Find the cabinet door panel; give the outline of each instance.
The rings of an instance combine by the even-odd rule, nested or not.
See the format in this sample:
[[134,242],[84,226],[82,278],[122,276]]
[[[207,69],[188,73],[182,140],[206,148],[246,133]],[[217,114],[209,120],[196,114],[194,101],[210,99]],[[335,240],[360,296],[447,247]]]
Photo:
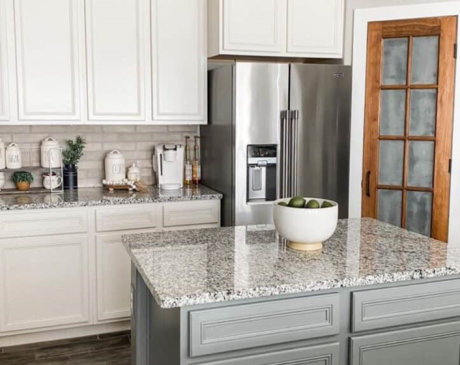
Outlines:
[[86,0],[88,87],[89,120],[145,120],[145,95],[144,28],[144,0]]
[[250,53],[255,54],[259,52],[262,54],[266,52],[271,53],[281,53],[283,50],[283,34],[285,23],[285,2],[282,0],[223,0],[223,47],[224,51],[254,51]]
[[79,80],[81,69],[79,62],[79,8],[77,0],[14,0],[17,63],[19,119],[24,120],[80,120],[80,84]]
[[191,121],[206,122],[206,95],[207,63],[205,37],[205,0],[152,0],[152,36],[153,92],[153,120],[158,121]]
[[0,331],[5,332],[49,327],[72,324],[89,323],[88,254],[88,239],[86,235],[68,235],[66,236],[50,236],[0,240]]
[[386,365],[390,364],[405,365],[431,365],[435,364],[452,365],[458,365],[460,362],[460,322],[432,326],[360,337],[352,338],[351,344],[352,348],[351,365]]
[[130,317],[130,290],[131,260],[121,241],[121,234],[113,234],[109,235],[101,235],[96,237],[96,245],[97,285],[97,317],[98,321],[121,319],[126,319]]
[[5,0],[1,0],[0,3],[0,120],[9,120],[9,101],[8,78],[7,43],[7,31],[6,25],[7,21],[6,12],[6,4]]
[[296,57],[303,53],[305,56],[334,57],[340,58],[342,55],[343,36],[344,0],[326,0],[316,1],[294,0],[288,0],[288,36],[287,53],[293,53]]

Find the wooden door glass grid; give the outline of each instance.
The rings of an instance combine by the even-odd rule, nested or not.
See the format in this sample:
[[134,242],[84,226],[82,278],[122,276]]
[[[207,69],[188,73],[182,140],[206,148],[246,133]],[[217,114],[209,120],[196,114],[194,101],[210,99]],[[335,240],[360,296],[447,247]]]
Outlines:
[[455,68],[454,47],[456,50],[457,16],[369,23],[366,94],[363,185],[363,216],[377,218],[447,242],[450,192],[450,162],[452,149],[453,103]]
[[[411,117],[411,113],[418,109],[413,107],[420,94],[427,94],[422,99],[428,99],[434,94],[435,103],[431,106],[434,110],[425,111],[435,115],[438,84],[439,36],[410,36],[397,38],[384,38],[382,44],[382,70],[380,90],[381,107],[379,128],[378,147],[380,159],[377,169],[377,211],[380,216],[379,203],[400,201],[401,212],[388,219],[394,224],[420,231],[426,235],[431,235],[431,220],[434,167],[434,158],[436,118],[434,116],[431,128],[416,128],[421,121]],[[412,222],[407,219],[408,204],[414,199],[423,201],[431,207],[425,208],[426,214],[419,214],[418,218],[426,222]],[[410,167],[415,155],[422,155],[427,160],[423,162],[431,165],[431,172],[418,178],[416,171],[411,171]],[[422,43],[428,44],[431,49],[425,57],[432,58],[436,58],[427,64],[424,70],[420,70],[420,61],[414,58],[422,53],[418,49]],[[380,168],[387,162],[391,170]],[[390,206],[385,210],[396,212],[396,208]],[[402,157],[401,161],[398,156]]]

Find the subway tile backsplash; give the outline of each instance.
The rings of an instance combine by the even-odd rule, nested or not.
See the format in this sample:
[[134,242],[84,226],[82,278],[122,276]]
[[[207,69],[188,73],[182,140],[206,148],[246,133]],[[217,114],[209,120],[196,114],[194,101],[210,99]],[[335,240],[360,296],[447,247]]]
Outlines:
[[[150,185],[156,183],[153,171],[152,160],[154,145],[163,142],[183,143],[186,135],[198,135],[199,127],[190,125],[158,126],[137,125],[139,126],[0,126],[0,136],[7,146],[10,142],[18,143],[22,149],[32,148],[33,154],[31,158],[34,164],[40,159],[39,153],[41,142],[49,136],[57,139],[60,143],[61,147],[65,148],[65,141],[80,135],[86,140],[87,144],[84,157],[79,165],[79,187],[100,187],[104,178],[104,160],[107,153],[116,149],[122,152],[126,160],[127,168],[134,162],[141,168],[142,180]],[[13,188],[14,184],[11,180],[12,172],[6,172],[6,188]],[[35,176],[34,186],[41,186],[41,176]],[[28,155],[25,159],[29,159]]]

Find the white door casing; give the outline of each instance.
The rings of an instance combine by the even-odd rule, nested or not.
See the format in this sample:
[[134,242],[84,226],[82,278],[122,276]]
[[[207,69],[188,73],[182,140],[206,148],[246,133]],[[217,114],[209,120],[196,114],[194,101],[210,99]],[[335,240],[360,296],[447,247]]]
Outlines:
[[81,116],[80,95],[81,87],[80,80],[81,70],[79,39],[81,16],[81,3],[77,0],[13,0],[15,24],[19,120],[80,120]]
[[[361,195],[362,191],[361,184],[362,180],[364,127],[365,97],[367,52],[367,31],[369,22],[444,16],[460,16],[460,1],[450,2],[361,9],[357,9],[354,13],[353,48],[353,74],[351,140],[349,203],[349,218],[356,218],[361,217],[362,200]],[[451,248],[456,244],[460,245],[460,226],[456,223],[460,221],[460,174],[460,125],[458,109],[460,108],[460,95],[456,91],[454,102],[454,123],[451,182],[449,230],[449,241]],[[460,67],[458,61],[455,78],[456,90],[460,84]],[[456,38],[460,40],[460,27]]]
[[152,53],[153,121],[177,122],[181,121],[190,124],[206,124],[207,69],[206,32],[206,0],[151,0]]
[[150,37],[145,33],[147,8],[145,0],[86,0],[86,25],[88,85],[88,120],[119,120],[142,121],[146,120],[146,76],[145,67],[147,63],[145,59],[148,47],[146,40]]

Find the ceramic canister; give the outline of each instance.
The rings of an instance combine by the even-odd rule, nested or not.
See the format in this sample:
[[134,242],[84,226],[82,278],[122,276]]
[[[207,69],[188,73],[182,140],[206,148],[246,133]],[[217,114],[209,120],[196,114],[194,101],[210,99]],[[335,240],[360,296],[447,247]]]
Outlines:
[[4,187],[5,183],[5,177],[4,172],[0,172],[0,192],[3,187]]
[[115,150],[109,153],[108,153],[105,159],[105,180],[109,182],[119,182],[123,181],[126,177],[125,159],[120,151]]
[[0,139],[0,170],[5,169],[6,167],[5,147],[5,144],[1,138]]
[[22,159],[20,147],[15,143],[11,143],[6,149],[5,155],[6,157],[6,167],[9,169],[18,169],[22,167]]
[[128,180],[136,182],[140,180],[140,168],[133,164],[128,170]]
[[59,144],[57,140],[51,137],[49,137],[43,141],[41,145],[41,163],[42,167],[47,168],[57,168],[61,167],[62,156]]

